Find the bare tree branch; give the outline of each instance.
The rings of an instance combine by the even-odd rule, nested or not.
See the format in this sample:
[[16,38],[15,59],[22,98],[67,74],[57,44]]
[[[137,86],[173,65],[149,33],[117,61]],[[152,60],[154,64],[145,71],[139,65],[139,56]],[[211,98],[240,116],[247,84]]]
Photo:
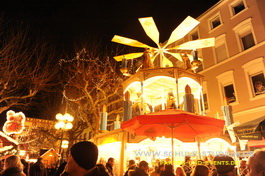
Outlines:
[[[28,35],[26,30],[22,30],[22,27],[13,28],[9,28],[6,26],[0,26],[0,97],[0,114],[11,107],[17,106],[22,107],[28,106],[29,104],[39,92],[44,91],[52,91],[54,86],[58,84],[55,78],[58,71],[55,57],[54,53],[49,45],[43,40],[38,39],[33,41],[33,37]],[[10,30],[6,31],[7,27]]]
[[[63,67],[64,77],[68,78],[67,84],[64,87],[64,97],[68,100],[70,105],[76,105],[80,107],[79,109],[87,124],[91,128],[94,135],[98,133],[100,121],[100,114],[102,110],[103,105],[116,110],[110,113],[112,114],[110,115],[121,114],[123,108],[119,107],[113,108],[116,103],[123,101],[122,96],[121,82],[123,81],[123,77],[119,71],[116,62],[105,55],[101,54],[105,52],[99,52],[95,46],[91,46],[88,51],[84,49],[80,52],[77,55],[74,59],[70,60],[62,60],[61,63],[62,69]],[[102,58],[99,57],[100,54]]]

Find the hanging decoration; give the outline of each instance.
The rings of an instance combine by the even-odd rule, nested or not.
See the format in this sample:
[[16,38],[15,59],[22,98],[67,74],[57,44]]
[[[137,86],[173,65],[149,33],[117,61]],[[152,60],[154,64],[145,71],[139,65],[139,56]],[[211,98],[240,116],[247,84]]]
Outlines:
[[26,118],[23,112],[19,112],[17,113],[12,110],[9,110],[7,113],[7,120],[4,125],[3,127],[3,131],[8,135],[15,134],[19,134],[23,131],[24,127],[24,125]]

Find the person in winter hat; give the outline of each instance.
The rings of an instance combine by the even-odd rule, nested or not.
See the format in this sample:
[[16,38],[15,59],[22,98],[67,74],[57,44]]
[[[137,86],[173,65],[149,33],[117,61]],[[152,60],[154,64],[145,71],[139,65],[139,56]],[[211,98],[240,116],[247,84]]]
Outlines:
[[67,162],[64,172],[65,172],[70,176],[82,176],[86,173],[91,169],[95,167],[98,157],[98,150],[97,146],[93,143],[89,141],[83,141],[75,144],[70,148],[70,152],[68,156]]
[[23,171],[23,164],[21,162],[19,157],[14,155],[12,155],[5,159],[4,164],[4,169],[0,174],[0,176],[26,176],[26,175]]
[[236,166],[235,160],[230,156],[221,154],[216,156],[215,156],[213,160],[213,163],[216,168],[217,176],[234,176],[235,174],[235,164]]

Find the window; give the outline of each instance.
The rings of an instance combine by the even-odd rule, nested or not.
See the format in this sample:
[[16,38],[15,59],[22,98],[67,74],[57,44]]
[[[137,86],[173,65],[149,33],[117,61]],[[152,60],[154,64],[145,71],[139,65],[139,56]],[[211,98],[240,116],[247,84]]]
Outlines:
[[191,36],[191,40],[195,40],[199,39],[199,36],[198,31],[196,31],[192,33]]
[[241,37],[242,43],[244,50],[245,50],[255,45],[254,39],[252,34],[250,30],[248,33],[249,34],[244,35]]
[[238,14],[240,12],[245,9],[245,7],[243,1],[240,2],[236,5],[233,7],[234,13],[234,14]]
[[213,29],[220,25],[221,23],[219,16],[217,17],[216,18],[212,20],[212,29]]
[[232,15],[233,16],[241,12],[246,9],[246,7],[245,0],[235,0],[234,2],[230,4]]
[[211,20],[211,29],[213,29],[217,27],[221,24],[221,21],[219,16],[215,17],[215,18]]
[[263,63],[264,58],[261,57],[250,61],[243,65],[242,67],[244,70],[249,92],[250,97],[251,101],[253,99],[265,97],[265,81],[264,74],[265,76],[264,67],[264,61]]
[[228,58],[226,50],[226,45],[224,44],[221,45],[215,48],[217,60],[218,63]]
[[225,98],[227,98],[228,103],[232,103],[236,101],[236,98],[233,84],[228,84],[230,85],[227,85],[223,87],[224,91]]
[[215,29],[222,25],[222,21],[220,12],[217,13],[210,18],[208,19],[208,23],[210,31]]
[[217,63],[218,63],[228,58],[227,48],[226,45],[225,34],[222,35],[217,37],[216,36],[215,47],[215,51],[216,59]]
[[251,75],[250,77],[252,84],[253,91],[255,96],[262,95],[260,94],[265,94],[265,82],[264,75],[263,73],[259,73],[256,75]]
[[226,72],[225,72],[221,74],[216,77],[220,86],[219,87],[221,99],[222,101],[220,102],[226,102],[226,99],[228,103],[233,103],[238,102],[238,100],[236,94],[236,88],[234,82],[233,74],[233,70],[231,70]]
[[246,50],[250,48],[256,44],[256,42],[254,32],[251,21],[251,18],[249,18],[240,23],[232,29],[235,31],[235,32],[238,42],[240,50],[241,51]]

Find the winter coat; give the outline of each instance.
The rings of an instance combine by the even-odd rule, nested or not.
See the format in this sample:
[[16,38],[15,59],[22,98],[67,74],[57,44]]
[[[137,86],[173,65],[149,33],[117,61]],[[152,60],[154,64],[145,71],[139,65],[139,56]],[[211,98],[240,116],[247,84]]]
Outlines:
[[101,164],[97,164],[94,168],[90,169],[84,176],[110,176],[107,170],[104,165]]
[[166,171],[162,171],[160,174],[160,176],[175,176],[175,174],[171,171],[165,170]]
[[0,176],[26,176],[26,175],[23,171],[23,170],[17,167],[12,167],[10,168],[9,168],[0,173]]
[[115,175],[113,173],[113,169],[111,164],[107,163],[106,164],[106,168],[110,176],[111,176]]
[[131,165],[125,173],[124,176],[128,176],[129,171],[131,170],[135,170],[136,166],[134,165],[132,165],[132,167]]
[[55,174],[55,176],[60,176],[64,171],[65,165],[66,167],[67,162],[62,162],[64,163],[61,163],[57,170]]
[[46,169],[43,163],[41,162],[36,162],[35,165],[34,163],[30,169],[30,175],[33,176],[47,176]]
[[138,176],[148,176],[148,175],[143,169],[136,167],[135,170],[133,170],[129,171],[129,175]]

